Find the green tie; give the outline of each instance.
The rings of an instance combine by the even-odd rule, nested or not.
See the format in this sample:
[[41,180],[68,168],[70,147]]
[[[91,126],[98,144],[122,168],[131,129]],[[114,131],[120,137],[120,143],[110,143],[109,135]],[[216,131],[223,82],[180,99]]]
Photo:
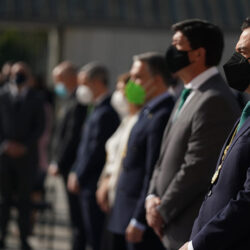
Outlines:
[[250,115],[250,101],[248,101],[248,102],[243,110],[240,120],[237,130],[237,133],[243,125],[246,120]]
[[178,111],[178,113],[184,104],[186,100],[190,93],[191,93],[192,89],[188,88],[184,88],[182,91],[180,99],[181,99],[179,104]]
[[191,93],[192,89],[184,88],[182,91],[180,98],[180,101],[179,106],[176,112],[172,121],[173,122],[175,121],[179,113],[179,112],[184,104],[186,100],[190,93]]

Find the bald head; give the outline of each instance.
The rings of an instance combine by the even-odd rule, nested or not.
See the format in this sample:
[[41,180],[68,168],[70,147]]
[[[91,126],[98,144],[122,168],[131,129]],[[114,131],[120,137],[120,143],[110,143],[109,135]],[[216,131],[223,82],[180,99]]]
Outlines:
[[69,92],[72,92],[77,86],[77,70],[75,66],[70,62],[69,61],[65,61],[63,62],[62,62],[53,69],[52,73],[53,79],[55,84],[59,83],[63,83]]

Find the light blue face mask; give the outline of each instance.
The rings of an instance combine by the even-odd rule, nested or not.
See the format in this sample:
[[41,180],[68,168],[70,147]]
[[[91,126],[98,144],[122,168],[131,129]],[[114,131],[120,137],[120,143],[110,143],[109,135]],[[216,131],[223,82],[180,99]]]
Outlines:
[[55,86],[54,90],[57,96],[61,98],[64,98],[68,96],[68,92],[65,86],[63,85],[65,84],[59,83]]

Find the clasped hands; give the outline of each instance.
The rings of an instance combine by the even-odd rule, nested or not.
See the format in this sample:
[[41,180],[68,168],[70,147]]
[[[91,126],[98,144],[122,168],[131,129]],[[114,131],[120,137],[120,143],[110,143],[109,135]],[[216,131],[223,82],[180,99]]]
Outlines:
[[22,157],[27,151],[27,147],[25,145],[15,141],[10,141],[6,142],[4,153],[11,157],[14,158]]
[[165,225],[164,221],[157,208],[161,203],[160,197],[154,196],[146,200],[146,205],[145,203],[146,209],[146,219],[149,226],[153,228],[153,229],[160,239],[162,239],[163,235],[163,230]]

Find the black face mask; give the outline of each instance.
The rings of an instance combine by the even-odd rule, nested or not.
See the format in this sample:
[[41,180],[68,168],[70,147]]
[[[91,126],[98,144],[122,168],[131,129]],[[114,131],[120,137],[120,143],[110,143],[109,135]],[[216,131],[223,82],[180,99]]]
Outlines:
[[14,83],[19,86],[23,84],[27,81],[27,77],[26,74],[19,72],[21,73],[18,73],[16,74],[14,79]]
[[188,53],[190,51],[183,51],[177,50],[175,46],[171,45],[167,50],[165,56],[167,66],[171,73],[174,73],[182,69],[191,64],[189,60]]
[[235,52],[225,65],[223,66],[224,70],[229,86],[237,90],[242,92],[246,90],[250,83],[250,65],[247,58],[246,58],[239,53]]

